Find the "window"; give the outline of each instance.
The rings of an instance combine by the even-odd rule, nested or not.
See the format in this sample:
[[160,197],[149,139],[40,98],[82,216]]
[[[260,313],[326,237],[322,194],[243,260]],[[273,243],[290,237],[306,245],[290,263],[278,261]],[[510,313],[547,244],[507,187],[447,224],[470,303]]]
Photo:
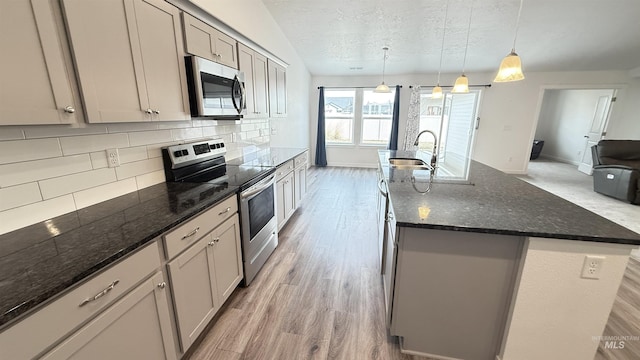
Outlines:
[[354,115],[356,94],[356,90],[331,90],[327,89],[325,92],[325,102],[324,106],[325,112],[325,138],[327,143],[349,144],[353,142],[353,131]]
[[[468,169],[470,163],[475,126],[480,94],[478,90],[463,94],[457,94],[445,93],[442,99],[431,99],[431,90],[422,90],[420,101],[420,131],[429,129],[438,135],[438,167],[437,177],[444,178],[466,180],[468,176]],[[433,147],[433,138],[425,133],[420,139],[419,148],[430,152]]]
[[354,144],[358,143],[364,145],[387,145],[390,135],[395,91],[386,94],[374,93],[372,89],[325,89],[325,139],[328,144]]

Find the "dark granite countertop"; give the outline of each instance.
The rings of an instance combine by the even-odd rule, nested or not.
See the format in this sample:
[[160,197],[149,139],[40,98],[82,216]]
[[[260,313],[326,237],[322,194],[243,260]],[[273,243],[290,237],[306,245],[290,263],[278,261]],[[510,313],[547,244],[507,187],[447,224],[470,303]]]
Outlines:
[[162,183],[38,223],[0,236],[0,328],[72,286],[156,238],[161,234],[237,192],[236,186],[186,183]]
[[307,148],[295,148],[273,147],[269,147],[271,148],[257,149],[244,155],[241,157],[228,161],[228,163],[233,165],[238,164],[258,166],[269,167],[276,167],[308,150]]
[[[418,193],[410,181],[411,171],[390,168],[388,158],[393,157],[421,158],[428,163],[430,158],[428,153],[416,152],[379,150],[379,164],[388,186],[390,197],[398,226],[525,236],[625,244],[640,245],[640,235],[628,229],[574,204],[512,176],[475,161],[471,161],[469,183],[434,183],[430,192],[425,194]],[[428,171],[423,171],[427,174],[416,173],[416,187],[421,190],[426,189],[428,178]]]

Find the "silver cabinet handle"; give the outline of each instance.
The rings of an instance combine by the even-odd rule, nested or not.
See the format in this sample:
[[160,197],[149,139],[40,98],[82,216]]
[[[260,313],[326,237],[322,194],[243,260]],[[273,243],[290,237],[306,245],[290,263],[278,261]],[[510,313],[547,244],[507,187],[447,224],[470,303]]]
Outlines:
[[153,113],[156,114],[160,114],[160,111],[156,109],[157,110],[153,110]]
[[150,109],[146,109],[144,112],[147,114],[152,114],[153,112],[153,110],[149,108]]
[[164,289],[166,286],[166,282],[162,282],[158,284],[158,286],[160,289]]
[[75,113],[75,108],[71,106],[66,106],[64,109],[65,112],[68,113]]
[[232,208],[228,207],[226,209],[218,214],[219,216],[229,212],[231,209]]
[[181,240],[187,239],[188,238],[194,235],[198,232],[200,228],[198,227],[196,227],[196,228],[187,234],[183,236]]
[[214,243],[218,243],[220,240],[220,238],[214,238],[213,241]]
[[118,278],[117,280],[113,281],[108,287],[101,291],[99,293],[92,297],[84,299],[79,305],[79,307],[81,307],[87,304],[100,298],[105,295],[113,289],[119,282]]
[[214,244],[214,243],[212,240],[210,243],[209,241],[207,245],[209,246],[213,246]]

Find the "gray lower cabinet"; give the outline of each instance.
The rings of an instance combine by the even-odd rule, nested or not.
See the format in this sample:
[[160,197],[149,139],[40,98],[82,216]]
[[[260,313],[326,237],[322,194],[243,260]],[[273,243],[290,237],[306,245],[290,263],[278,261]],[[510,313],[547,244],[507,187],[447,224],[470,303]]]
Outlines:
[[278,229],[279,230],[284,226],[294,212],[295,211],[294,188],[294,172],[289,172],[276,182],[276,189],[277,197],[276,201]]
[[176,349],[174,344],[165,277],[163,273],[159,271],[129,292],[122,298],[41,358],[48,360],[62,359],[167,359],[177,359]]
[[204,329],[243,277],[240,244],[239,219],[237,213],[210,233],[204,236],[181,254],[168,263],[174,300],[175,310],[179,336],[183,352],[187,350]]
[[[399,227],[397,235],[397,263],[390,288],[393,289],[390,332],[402,338],[402,348],[424,356],[457,359],[495,360],[502,340],[511,299],[524,238],[516,236]],[[385,292],[388,284],[385,278]]]

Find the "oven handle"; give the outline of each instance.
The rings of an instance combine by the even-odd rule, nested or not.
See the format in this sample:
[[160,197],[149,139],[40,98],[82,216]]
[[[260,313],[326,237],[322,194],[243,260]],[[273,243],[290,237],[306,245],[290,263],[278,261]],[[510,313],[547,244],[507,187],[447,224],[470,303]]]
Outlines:
[[248,200],[264,190],[265,189],[271,186],[275,183],[275,174],[272,174],[267,178],[254,185],[250,188],[242,192],[240,195],[243,200]]

